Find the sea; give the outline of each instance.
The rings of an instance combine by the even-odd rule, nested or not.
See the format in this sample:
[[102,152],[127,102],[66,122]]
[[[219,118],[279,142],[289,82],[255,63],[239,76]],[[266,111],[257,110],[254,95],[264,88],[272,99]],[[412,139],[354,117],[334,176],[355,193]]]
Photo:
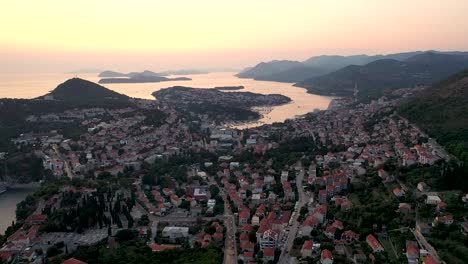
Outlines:
[[[238,91],[245,91],[263,94],[282,94],[292,99],[290,103],[274,107],[256,108],[262,115],[261,119],[252,122],[231,124],[231,126],[238,128],[247,128],[284,121],[317,110],[327,109],[333,98],[306,93],[305,89],[293,86],[293,83],[283,83],[236,78],[235,72],[217,72],[215,73],[188,75],[182,75],[193,79],[189,81],[173,81],[156,83],[122,84],[104,84],[105,87],[134,98],[155,99],[151,94],[161,89],[176,86],[184,86],[196,88],[210,88],[222,86],[244,86],[245,88]],[[95,74],[38,73],[26,74],[10,74],[0,73],[0,98],[22,98],[31,99],[46,94],[68,79],[77,77],[98,83],[100,78]],[[33,192],[35,188],[25,187],[11,189],[0,195],[0,234],[15,220],[16,204],[21,201],[29,194]],[[172,78],[181,76],[168,76]]]
[[11,222],[16,220],[16,205],[25,199],[27,195],[34,193],[39,187],[39,183],[32,183],[28,184],[19,184],[12,186],[5,192],[0,195],[0,215],[1,213],[0,222],[0,234],[4,234],[5,230],[13,223]]

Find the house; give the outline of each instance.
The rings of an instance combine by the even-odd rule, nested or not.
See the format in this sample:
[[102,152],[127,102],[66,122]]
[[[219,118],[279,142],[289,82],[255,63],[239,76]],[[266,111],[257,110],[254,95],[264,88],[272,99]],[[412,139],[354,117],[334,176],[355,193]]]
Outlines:
[[300,232],[301,230],[302,235],[310,235],[311,231],[317,228],[320,223],[320,221],[317,217],[311,216],[309,216],[300,227]]
[[335,234],[337,230],[337,228],[331,225],[328,225],[325,230],[324,233],[325,236],[330,239],[333,240],[335,236]]
[[275,257],[275,249],[273,248],[264,248],[263,251],[263,261],[266,262],[273,261]]
[[440,264],[431,256],[426,257],[423,261],[423,264]]
[[179,246],[175,245],[165,244],[160,244],[150,243],[149,246],[153,252],[158,252],[166,250],[176,249]]
[[241,246],[242,250],[252,252],[254,252],[255,247],[255,243],[249,242],[244,242],[246,243],[242,243]]
[[426,200],[426,204],[431,205],[436,205],[442,201],[440,197],[436,195],[428,195]]
[[240,233],[239,240],[241,244],[244,243],[249,242],[249,237],[247,233],[242,233],[241,235]]
[[87,263],[74,258],[69,258],[71,259],[68,259],[62,262],[62,264],[87,264]]
[[446,225],[450,225],[453,224],[454,220],[452,215],[448,215],[444,216],[437,216],[434,220],[432,224],[433,228],[434,227],[438,224],[440,224],[442,223]]
[[411,205],[407,203],[399,203],[399,208],[398,210],[400,213],[407,214],[411,212]]
[[342,221],[338,220],[335,220],[332,224],[332,226],[340,230],[343,230],[344,229],[344,225]]
[[172,242],[174,242],[179,239],[184,239],[188,237],[189,233],[189,228],[187,227],[167,226],[163,229],[162,234],[162,236],[169,239]]
[[344,242],[349,244],[354,242],[358,240],[360,235],[350,230],[349,230],[342,232],[341,240],[346,241]]
[[430,190],[429,186],[425,183],[423,182],[419,182],[417,185],[417,190],[419,190],[421,192],[426,192]]
[[325,190],[319,190],[319,202],[322,204],[326,204],[327,200],[327,191]]
[[437,212],[439,212],[444,211],[447,207],[447,203],[446,203],[442,201],[438,203],[436,208]]
[[353,205],[351,201],[345,201],[341,203],[340,207],[341,211],[345,211],[345,212],[350,210],[352,206]]
[[330,250],[326,249],[324,249],[321,254],[320,263],[323,264],[332,264],[333,262],[333,256]]
[[239,225],[241,226],[247,224],[249,220],[250,216],[250,211],[247,209],[242,210],[239,214]]
[[254,252],[248,251],[247,251],[243,253],[242,258],[244,262],[244,263],[248,263],[248,262],[253,260],[254,256]]
[[303,245],[301,249],[301,256],[304,258],[313,256],[312,255],[314,247],[313,242],[312,240],[306,240]]
[[408,262],[408,264],[416,264],[418,263],[419,253],[419,248],[417,242],[413,241],[406,241],[406,255]]
[[395,188],[394,190],[393,188],[393,193],[396,197],[400,198],[404,196],[405,194],[405,192],[399,188]]
[[378,240],[371,234],[370,234],[366,237],[366,241],[369,246],[370,246],[374,253],[376,252],[380,252],[384,251],[384,249]]
[[262,235],[259,242],[262,249],[267,248],[276,248],[279,237],[279,232],[275,231],[271,229],[267,229]]

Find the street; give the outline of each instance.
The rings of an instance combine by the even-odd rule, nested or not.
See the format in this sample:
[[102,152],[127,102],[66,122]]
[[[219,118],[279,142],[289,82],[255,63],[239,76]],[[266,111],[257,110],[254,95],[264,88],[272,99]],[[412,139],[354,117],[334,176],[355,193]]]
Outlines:
[[278,264],[285,264],[290,263],[290,257],[289,253],[293,245],[299,226],[299,224],[297,220],[299,216],[300,209],[307,203],[307,198],[304,192],[303,188],[302,183],[304,176],[304,171],[302,170],[296,175],[296,185],[298,190],[299,196],[299,205],[295,211],[293,223],[291,227],[285,244],[283,248],[279,259]]

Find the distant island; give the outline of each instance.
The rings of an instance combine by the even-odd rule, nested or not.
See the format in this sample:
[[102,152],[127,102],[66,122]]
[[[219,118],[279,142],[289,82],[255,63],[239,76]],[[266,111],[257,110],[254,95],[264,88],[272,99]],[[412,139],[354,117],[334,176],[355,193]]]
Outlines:
[[[206,88],[195,88],[176,86],[154,92],[153,94],[160,102],[175,106],[180,111],[186,111],[198,115],[206,115],[220,123],[232,120],[237,121],[255,120],[262,116],[250,108],[255,107],[276,106],[288,103],[292,100],[288,97],[277,94],[266,95],[248,92],[223,92],[218,89]],[[220,88],[225,88],[229,89],[234,88],[238,89],[241,87],[217,87]]]
[[163,76],[159,74],[148,70],[146,70],[142,72],[136,72],[122,73],[114,71],[104,71],[99,74],[98,77],[105,78],[131,77],[138,75],[151,76]]
[[104,78],[99,80],[99,83],[151,83],[169,81],[189,81],[193,79],[185,77],[169,78],[160,76],[156,76],[144,75],[140,74],[138,75],[133,75],[132,77],[126,78],[120,78],[122,77],[114,78]]
[[145,70],[141,72],[134,72],[124,73],[113,71],[108,70],[100,72],[101,73],[97,76],[99,77],[104,78],[122,78],[126,77],[129,78],[134,77],[139,75],[150,76],[155,76],[160,77],[172,75],[187,75],[206,74],[210,72],[206,71],[193,69],[183,69],[181,70],[171,70],[159,72],[155,72],[147,70]]
[[219,87],[215,87],[213,88],[217,90],[224,91],[222,90],[226,91],[241,90],[245,88],[244,86],[223,86]]

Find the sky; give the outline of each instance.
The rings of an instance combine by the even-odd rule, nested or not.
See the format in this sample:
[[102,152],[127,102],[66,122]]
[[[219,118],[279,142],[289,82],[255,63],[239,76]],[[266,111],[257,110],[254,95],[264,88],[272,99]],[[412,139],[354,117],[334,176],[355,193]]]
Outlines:
[[468,37],[467,0],[130,0],[0,0],[0,73],[33,72],[61,72],[87,68],[109,69],[122,71],[183,69],[188,68],[240,68],[275,59],[304,60],[314,55],[331,54],[347,55],[356,54],[375,54],[417,50],[468,50]]

